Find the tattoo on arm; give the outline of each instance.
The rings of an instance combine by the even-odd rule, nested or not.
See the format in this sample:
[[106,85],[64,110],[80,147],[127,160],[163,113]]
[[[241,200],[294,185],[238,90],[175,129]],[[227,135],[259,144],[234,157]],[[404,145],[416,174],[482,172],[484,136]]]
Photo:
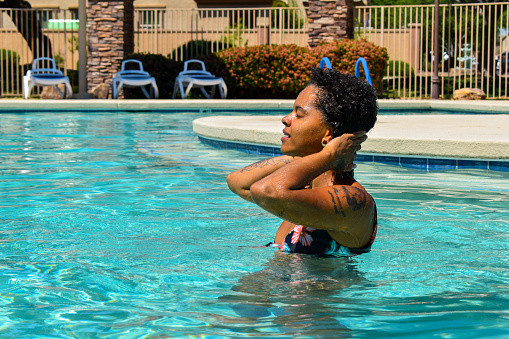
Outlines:
[[[346,187],[343,187],[343,192],[347,202],[347,204],[351,209],[352,211],[356,211],[362,209],[366,206],[367,196],[366,192],[360,189],[355,190],[354,192],[350,192]],[[346,214],[341,202],[341,191],[333,187],[332,191],[328,191],[334,206],[335,213],[340,214],[344,217],[346,217]]]
[[345,188],[347,187],[343,187],[347,201],[348,205],[351,206],[352,210],[354,211],[359,210],[365,208],[367,199],[365,191],[360,189],[355,189],[350,195],[350,192]]
[[267,166],[277,166],[282,163],[286,164],[290,163],[290,159],[280,159],[268,158],[270,159],[265,159],[245,167],[240,170],[240,173],[242,173],[253,170],[257,168],[263,168]]
[[334,209],[336,214],[340,214],[341,213],[343,217],[346,217],[346,215],[343,209],[343,207],[340,200],[339,192],[340,191],[335,188],[333,188],[333,192],[329,191],[327,192],[330,194],[332,201],[334,205]]

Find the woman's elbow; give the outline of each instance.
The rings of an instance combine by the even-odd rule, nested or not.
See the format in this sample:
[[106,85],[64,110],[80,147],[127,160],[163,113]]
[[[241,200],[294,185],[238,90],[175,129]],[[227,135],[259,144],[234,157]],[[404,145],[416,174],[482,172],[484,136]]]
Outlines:
[[252,185],[250,189],[252,201],[261,206],[265,203],[278,199],[279,194],[278,190],[271,184],[263,180],[257,182]]
[[230,173],[226,178],[226,181],[229,188],[232,192],[235,192],[236,187],[234,183],[235,183],[234,177],[234,173]]
[[235,173],[232,173],[227,176],[226,181],[229,188],[233,193],[239,196],[243,199],[247,201],[252,202],[252,201],[249,189],[245,189],[239,182],[235,177]]
[[226,177],[226,181],[229,189],[234,193],[238,195],[240,195],[241,189],[241,187],[239,183],[235,178],[234,174],[232,173]]

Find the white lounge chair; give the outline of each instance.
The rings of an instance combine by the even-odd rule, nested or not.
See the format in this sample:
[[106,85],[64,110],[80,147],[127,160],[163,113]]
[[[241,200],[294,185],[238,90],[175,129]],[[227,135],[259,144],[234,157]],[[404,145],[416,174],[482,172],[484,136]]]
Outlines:
[[[113,99],[119,98],[118,97],[119,92],[122,87],[140,87],[147,99],[154,97],[156,100],[159,96],[158,89],[155,78],[151,76],[148,72],[144,71],[142,63],[138,60],[133,59],[129,59],[122,62],[120,71],[116,73],[113,79],[112,84],[112,95]],[[139,64],[139,69],[135,70],[126,70],[126,65],[129,63]],[[150,94],[145,87],[145,86],[150,85]]]
[[[173,98],[175,98],[179,90],[182,98],[182,99],[186,99],[192,87],[199,88],[204,96],[209,99],[214,97],[216,85],[218,88],[222,99],[225,99],[227,95],[227,87],[222,77],[216,77],[206,70],[204,62],[196,59],[192,59],[184,62],[184,70],[176,77],[173,93]],[[188,65],[192,63],[197,63],[201,65],[201,70],[188,70]],[[210,95],[205,89],[205,87],[210,87],[212,87]]]
[[[68,77],[63,74],[64,73],[57,68],[54,59],[47,57],[41,57],[33,60],[32,69],[28,71],[26,75],[23,78],[23,88],[24,98],[27,99],[30,95],[34,86],[55,86],[58,92],[63,98],[68,97],[72,97],[72,87]],[[58,84],[65,84],[65,88],[64,93],[58,88]],[[43,66],[42,68],[37,68],[40,61]],[[49,67],[43,67],[49,64]]]

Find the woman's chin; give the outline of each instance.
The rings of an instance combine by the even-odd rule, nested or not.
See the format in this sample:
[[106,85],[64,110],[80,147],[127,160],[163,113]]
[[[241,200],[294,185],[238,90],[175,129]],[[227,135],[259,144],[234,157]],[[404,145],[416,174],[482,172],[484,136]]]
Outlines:
[[281,153],[284,155],[291,156],[295,156],[294,152],[291,152],[293,151],[287,148],[283,145],[282,145],[280,149]]
[[300,147],[299,148],[293,147],[287,144],[283,143],[280,148],[281,153],[288,156],[297,157],[302,157],[319,152],[321,150],[321,146],[316,149],[309,147],[304,148]]

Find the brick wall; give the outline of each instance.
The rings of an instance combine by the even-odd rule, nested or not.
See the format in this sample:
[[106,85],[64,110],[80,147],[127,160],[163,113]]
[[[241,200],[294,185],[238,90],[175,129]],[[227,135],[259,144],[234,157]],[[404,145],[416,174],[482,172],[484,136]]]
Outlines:
[[133,17],[134,13],[133,0],[88,0],[87,13],[87,20],[88,26],[87,30],[88,42],[87,79],[89,92],[101,83],[106,83],[111,89],[111,82],[114,75],[120,68],[121,62],[125,55],[132,53],[134,48],[133,31]]
[[316,46],[323,42],[347,38],[353,38],[353,15],[354,8],[352,0],[309,0],[309,5],[307,13],[309,22],[309,31],[308,44],[312,47]]

